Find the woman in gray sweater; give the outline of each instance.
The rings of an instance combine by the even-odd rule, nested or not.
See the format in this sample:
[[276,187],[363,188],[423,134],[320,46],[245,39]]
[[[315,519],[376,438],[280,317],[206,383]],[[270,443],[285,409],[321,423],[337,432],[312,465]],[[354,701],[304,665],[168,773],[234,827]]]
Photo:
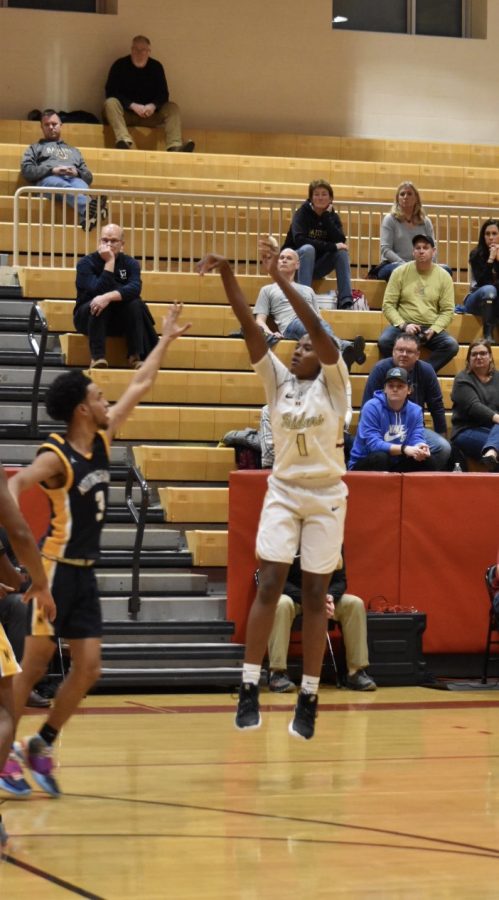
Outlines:
[[490,341],[474,341],[469,346],[467,355],[466,368],[456,376],[452,390],[452,427],[451,440],[465,456],[481,460],[490,471],[498,471],[499,447],[499,373],[495,370]]
[[[419,192],[413,183],[409,181],[404,181],[397,187],[394,204],[390,213],[384,217],[381,227],[380,241],[381,263],[378,268],[376,278],[388,281],[393,270],[399,266],[413,259],[413,249],[412,240],[416,234],[424,234],[435,242],[434,231],[431,221],[423,209]],[[442,267],[452,275],[452,270],[446,266]]]

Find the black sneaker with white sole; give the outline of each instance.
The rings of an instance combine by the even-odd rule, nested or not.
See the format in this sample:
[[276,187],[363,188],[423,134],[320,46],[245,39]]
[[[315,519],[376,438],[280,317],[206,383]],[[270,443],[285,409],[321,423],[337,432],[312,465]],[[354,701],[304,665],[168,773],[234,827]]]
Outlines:
[[102,195],[99,199],[95,198],[91,198],[88,205],[88,218],[86,215],[81,222],[81,226],[84,231],[92,231],[96,226],[99,220],[103,223],[108,219],[107,199],[106,195]]
[[259,709],[258,686],[250,683],[242,683],[239,690],[239,697],[235,720],[235,725],[238,730],[245,730],[256,729],[260,727],[261,723],[261,718]]
[[309,740],[314,736],[315,722],[317,715],[317,709],[318,699],[317,695],[309,694],[300,691],[298,697],[293,719],[288,726],[288,730],[291,735],[300,739]]

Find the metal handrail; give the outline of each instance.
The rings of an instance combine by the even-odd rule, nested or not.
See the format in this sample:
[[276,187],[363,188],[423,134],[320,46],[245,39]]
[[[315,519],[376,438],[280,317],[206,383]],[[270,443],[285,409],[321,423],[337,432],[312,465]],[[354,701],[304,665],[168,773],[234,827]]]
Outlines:
[[[140,563],[147,512],[150,500],[150,487],[136,466],[131,464],[128,471],[125,489],[125,502],[137,526],[135,542],[133,551],[132,572],[132,584],[131,595],[128,602],[128,614],[130,619],[136,620],[141,606],[141,601],[139,589],[140,569]],[[139,510],[133,500],[133,488],[136,483],[139,487],[141,492],[141,500]]]
[[[29,436],[33,437],[37,436],[38,430],[38,416],[39,392],[45,357],[46,348],[48,336],[48,323],[40,307],[39,307],[35,301],[32,305],[28,321],[28,341],[36,359],[35,370],[32,389],[31,412],[29,430]],[[37,320],[40,324],[41,335],[39,344],[35,333],[35,327]]]
[[[159,193],[148,191],[92,190],[88,197],[107,197],[110,219],[126,229],[127,251],[140,260],[143,272],[170,272],[194,273],[196,261],[205,253],[216,252],[230,257],[237,274],[261,274],[256,245],[257,235],[272,233],[280,242],[284,239],[293,213],[302,201],[295,198],[276,198],[217,194]],[[14,266],[20,266],[24,255],[27,265],[54,268],[74,268],[80,255],[94,250],[97,234],[87,231],[83,242],[76,214],[67,202],[67,198],[83,192],[70,189],[22,186],[14,194]],[[490,206],[460,206],[426,204],[425,208],[434,225],[440,260],[448,263],[458,247],[457,266],[459,273],[467,269],[469,251],[476,245],[481,222],[497,212]],[[339,201],[334,204],[348,236],[354,277],[362,277],[370,266],[379,262],[378,238],[382,219],[392,207],[389,202]],[[20,253],[20,227],[26,228],[26,250]],[[49,196],[49,203],[33,202]],[[55,204],[56,195],[61,197],[62,204]],[[23,198],[28,198],[25,207],[20,205]],[[61,247],[57,247],[58,232]]]

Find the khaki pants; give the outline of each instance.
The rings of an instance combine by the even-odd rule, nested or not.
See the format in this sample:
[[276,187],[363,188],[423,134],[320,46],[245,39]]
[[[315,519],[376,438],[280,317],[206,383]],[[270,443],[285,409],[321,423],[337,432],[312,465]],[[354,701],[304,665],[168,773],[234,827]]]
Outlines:
[[[347,666],[350,673],[369,666],[367,642],[367,621],[365,608],[363,602],[359,597],[345,593],[335,605],[335,619],[341,626],[345,647]],[[294,619],[301,611],[301,606],[294,603],[288,595],[283,594],[279,599],[276,609],[274,623],[268,644],[269,662],[269,670],[274,671],[282,671],[287,669],[287,659],[291,630]]]
[[179,147],[182,143],[180,112],[178,107],[175,103],[169,102],[164,104],[151,117],[143,118],[125,109],[117,98],[108,98],[105,102],[103,109],[103,117],[111,126],[115,135],[115,142],[124,141],[132,147],[136,146],[128,130],[128,125],[145,127],[164,127],[165,133],[165,145],[167,150],[173,147]]

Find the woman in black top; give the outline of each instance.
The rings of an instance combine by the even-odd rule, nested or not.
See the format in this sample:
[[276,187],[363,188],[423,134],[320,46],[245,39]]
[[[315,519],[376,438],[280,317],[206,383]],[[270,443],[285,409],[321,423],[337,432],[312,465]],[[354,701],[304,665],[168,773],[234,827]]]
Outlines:
[[473,279],[470,292],[465,299],[462,306],[456,310],[481,316],[483,323],[483,338],[487,341],[493,341],[493,334],[494,326],[499,320],[499,300],[498,296],[499,274],[499,219],[488,219],[481,227],[478,244],[470,253],[469,260],[472,271]]

